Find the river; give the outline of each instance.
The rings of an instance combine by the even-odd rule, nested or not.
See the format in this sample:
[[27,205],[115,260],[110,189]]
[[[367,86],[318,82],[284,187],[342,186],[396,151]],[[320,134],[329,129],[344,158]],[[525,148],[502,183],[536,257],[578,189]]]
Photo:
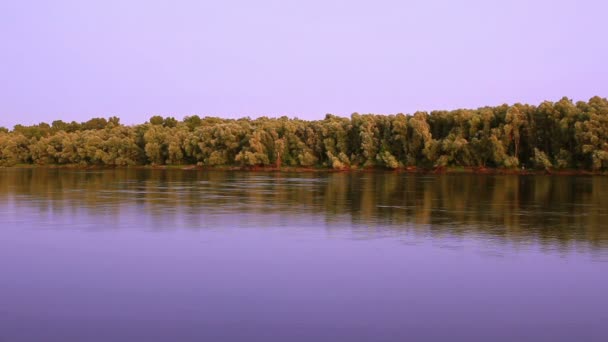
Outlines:
[[390,172],[284,173],[130,169],[104,170],[30,169],[0,169],[0,341],[83,341],[87,342],[132,341],[608,341],[608,176],[417,175]]

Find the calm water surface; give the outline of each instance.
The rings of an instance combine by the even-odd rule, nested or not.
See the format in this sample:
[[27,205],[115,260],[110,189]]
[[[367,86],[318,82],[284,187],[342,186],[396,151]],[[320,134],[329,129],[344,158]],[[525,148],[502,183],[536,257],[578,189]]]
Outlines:
[[388,173],[259,173],[170,170],[94,170],[0,169],[0,342],[35,341],[565,341],[608,341],[608,177],[506,176],[449,175],[429,176]]

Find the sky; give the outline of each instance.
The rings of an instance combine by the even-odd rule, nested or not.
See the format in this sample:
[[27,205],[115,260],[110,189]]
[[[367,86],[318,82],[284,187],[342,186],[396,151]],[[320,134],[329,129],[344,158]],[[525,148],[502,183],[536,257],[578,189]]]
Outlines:
[[577,101],[595,96],[608,97],[608,52],[606,20],[608,1],[590,0],[463,0],[459,1],[415,0],[336,1],[332,0],[280,1],[258,0],[176,0],[166,1],[144,0],[31,1],[27,0],[0,0],[0,126],[49,122],[57,119],[83,121],[93,117],[119,116],[125,124],[144,123],[151,115],[173,116],[180,119],[187,115],[231,117],[286,116],[320,120],[326,113],[347,116],[354,112],[386,114],[424,110],[467,108],[518,102],[536,104],[546,100],[556,101],[565,96]]

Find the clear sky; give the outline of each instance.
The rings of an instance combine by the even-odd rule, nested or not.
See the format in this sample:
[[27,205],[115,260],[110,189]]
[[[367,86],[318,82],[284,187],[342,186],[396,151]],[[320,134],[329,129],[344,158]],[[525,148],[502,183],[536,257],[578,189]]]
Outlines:
[[576,100],[586,100],[595,95],[608,96],[608,29],[606,25],[607,0],[463,0],[459,1],[415,0],[334,1],[330,0],[275,1],[261,0],[179,0],[165,1],[143,0],[39,0],[0,0],[0,125],[10,127],[17,123],[29,124],[58,119],[83,121],[96,116],[119,116],[124,123],[140,123],[157,114],[179,118],[192,114],[228,117],[286,115],[312,119],[324,117],[325,113],[348,115],[352,113],[409,113],[419,110],[450,109],[519,102],[537,103],[567,96]]

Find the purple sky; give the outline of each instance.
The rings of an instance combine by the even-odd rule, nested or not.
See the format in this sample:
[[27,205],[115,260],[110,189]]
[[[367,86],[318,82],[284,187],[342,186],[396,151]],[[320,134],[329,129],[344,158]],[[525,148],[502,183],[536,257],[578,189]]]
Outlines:
[[193,0],[153,1],[147,0],[55,1],[1,0],[0,8],[0,125],[10,127],[18,122],[28,124],[57,119],[82,121],[94,116],[120,116],[124,123],[144,123],[152,114],[171,115],[178,118],[193,114],[229,117],[286,115],[314,119],[329,113],[348,116],[353,112],[391,113],[478,106],[517,102],[538,103],[545,99],[556,100],[565,95],[576,100],[586,100],[595,95],[608,96],[608,52],[606,18],[608,3],[603,0],[501,0],[332,1],[328,0],[282,1],[202,1]]

